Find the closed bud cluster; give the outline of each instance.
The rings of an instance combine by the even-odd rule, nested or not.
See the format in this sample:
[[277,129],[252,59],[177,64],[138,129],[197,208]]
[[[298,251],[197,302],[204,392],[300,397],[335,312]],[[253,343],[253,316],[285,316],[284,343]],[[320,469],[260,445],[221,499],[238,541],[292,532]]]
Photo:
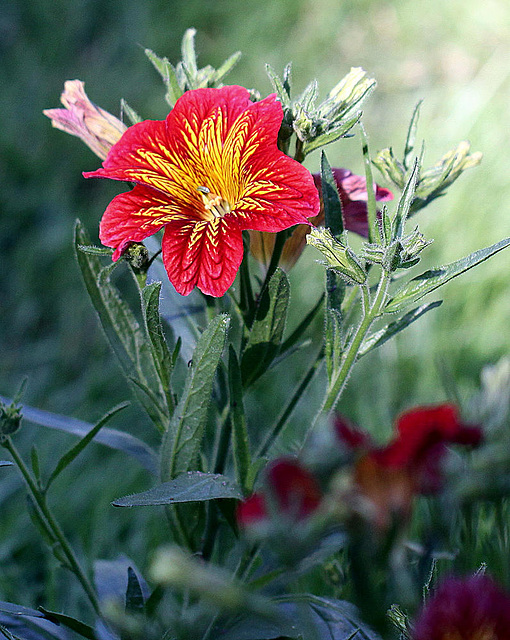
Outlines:
[[367,275],[364,269],[358,261],[352,250],[333,237],[328,229],[321,228],[311,229],[311,231],[307,236],[307,243],[318,249],[325,257],[327,266],[333,269],[343,277],[350,283],[357,284],[364,284],[367,278]]
[[0,402],[0,437],[10,435],[16,432],[20,428],[22,417],[21,408],[14,402],[7,406],[3,403]]
[[364,99],[376,87],[376,82],[374,78],[369,78],[366,72],[360,67],[353,67],[347,75],[336,85],[330,91],[327,98],[322,104],[319,109],[319,113],[326,118],[342,119],[353,113]]

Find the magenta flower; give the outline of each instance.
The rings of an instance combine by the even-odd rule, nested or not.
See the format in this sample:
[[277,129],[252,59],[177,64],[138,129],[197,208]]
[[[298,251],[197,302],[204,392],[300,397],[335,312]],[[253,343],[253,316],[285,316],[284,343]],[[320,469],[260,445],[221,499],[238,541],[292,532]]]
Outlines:
[[412,635],[412,640],[510,640],[510,596],[501,589],[488,575],[476,575],[468,578],[448,578],[437,588],[417,618]]

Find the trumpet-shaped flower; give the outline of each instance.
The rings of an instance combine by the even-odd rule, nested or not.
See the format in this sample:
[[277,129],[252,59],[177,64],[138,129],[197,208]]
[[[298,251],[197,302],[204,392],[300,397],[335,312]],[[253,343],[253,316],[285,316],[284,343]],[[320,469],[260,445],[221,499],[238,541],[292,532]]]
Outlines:
[[42,112],[51,119],[53,126],[83,140],[92,151],[102,159],[105,159],[110,149],[121,137],[128,127],[111,114],[92,103],[85,92],[83,82],[79,80],[65,81],[64,91],[61,95],[61,101],[65,108],[47,109]]
[[233,282],[243,257],[242,231],[250,229],[276,232],[300,223],[305,224],[319,212],[319,199],[311,174],[301,165],[277,149],[277,138],[283,115],[282,107],[274,95],[253,104],[246,89],[238,86],[227,86],[219,89],[196,89],[184,94],[164,121],[145,121],[130,127],[110,152],[100,169],[86,173],[84,177],[99,177],[136,183],[131,191],[116,196],[105,211],[100,226],[101,242],[115,249],[113,260],[118,259],[127,243],[141,241],[165,227],[162,244],[163,261],[170,280],[180,294],[187,296],[196,285],[204,294],[222,296]]

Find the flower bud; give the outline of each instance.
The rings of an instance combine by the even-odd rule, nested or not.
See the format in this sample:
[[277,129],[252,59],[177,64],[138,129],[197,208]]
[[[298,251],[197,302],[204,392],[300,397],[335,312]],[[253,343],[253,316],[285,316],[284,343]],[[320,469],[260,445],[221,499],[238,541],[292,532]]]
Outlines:
[[1,402],[0,403],[0,437],[11,435],[20,429],[22,417],[21,408],[14,401],[8,406]]
[[357,260],[354,253],[347,247],[333,237],[328,229],[318,228],[314,228],[307,236],[307,243],[317,248],[323,255],[326,258],[327,266],[333,269],[346,279],[349,283],[364,284],[367,277],[366,272]]
[[368,77],[366,72],[360,67],[353,67],[347,75],[336,85],[330,91],[326,100],[321,107],[321,115],[326,118],[340,119],[360,105],[361,101],[366,97],[369,92],[375,88],[376,83],[375,79]]
[[61,101],[65,108],[43,110],[44,115],[50,118],[54,127],[80,138],[98,156],[104,160],[112,146],[120,139],[127,127],[119,120],[111,114],[92,103],[84,91],[84,83],[79,80],[65,81],[64,91],[61,95]]

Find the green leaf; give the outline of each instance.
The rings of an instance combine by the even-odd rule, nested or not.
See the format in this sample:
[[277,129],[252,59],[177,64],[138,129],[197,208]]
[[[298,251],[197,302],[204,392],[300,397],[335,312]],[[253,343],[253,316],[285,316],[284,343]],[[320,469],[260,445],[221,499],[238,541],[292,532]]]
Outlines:
[[162,451],[161,478],[165,481],[173,478],[178,474],[186,471],[195,466],[207,418],[207,412],[211,396],[215,373],[223,352],[230,321],[229,317],[225,313],[214,318],[198,340],[189,369],[185,384],[184,390],[172,417],[169,427],[163,438]]
[[169,481],[143,492],[120,498],[112,502],[112,506],[121,507],[144,506],[156,506],[192,502],[200,502],[218,499],[243,499],[243,494],[239,486],[228,477],[222,474],[208,473],[197,471],[188,471]]
[[284,109],[291,106],[290,96],[282,81],[278,76],[270,65],[266,63],[266,72],[271,82],[280,102],[281,102]]
[[341,276],[328,268],[326,272],[326,299],[325,322],[325,357],[328,376],[328,380],[331,380],[341,358],[343,335],[342,329],[343,323],[343,315],[341,309],[342,303],[345,295],[346,287],[345,283]]
[[159,302],[162,282],[154,282],[143,289],[142,294],[144,318],[147,334],[149,337],[153,360],[166,398],[168,408],[173,411],[173,396],[171,386],[171,376],[174,360],[169,350],[163,331],[159,309]]
[[324,209],[325,219],[325,227],[329,229],[334,238],[341,235],[344,230],[342,206],[336,182],[330,165],[324,152],[321,152],[321,191]]
[[220,67],[214,72],[213,77],[213,84],[218,85],[224,78],[233,68],[238,62],[242,55],[240,51],[237,51],[226,59]]
[[305,156],[316,149],[336,141],[342,137],[345,137],[348,133],[357,123],[360,119],[362,115],[360,111],[359,113],[334,127],[329,129],[324,133],[303,144],[303,152]]
[[390,300],[383,311],[388,312],[393,312],[402,310],[411,303],[416,301],[461,274],[486,260],[510,245],[510,238],[506,238],[486,248],[476,251],[468,256],[449,264],[435,269],[429,270],[414,278],[406,284],[402,286]]
[[175,67],[169,62],[167,58],[159,58],[154,52],[149,49],[145,49],[145,53],[156,69],[160,74],[165,84],[167,91],[165,99],[170,106],[173,107],[178,99],[183,94],[184,90],[179,81]]
[[125,408],[130,404],[128,402],[124,402],[109,410],[84,437],[74,446],[61,457],[47,481],[46,487],[47,489],[58,476],[83,450],[92,440],[97,435],[101,429],[112,417]]
[[366,338],[363,342],[358,354],[358,358],[364,355],[375,348],[380,346],[404,329],[423,315],[429,311],[440,306],[443,301],[434,301],[434,302],[422,305],[410,311],[396,321],[391,323],[387,326]]
[[126,592],[125,607],[126,613],[144,613],[145,605],[143,591],[135,571],[130,567],[128,567],[128,580]]
[[420,167],[419,161],[416,157],[414,164],[413,169],[407,181],[398,203],[394,219],[392,225],[394,232],[394,239],[402,238],[404,234],[405,224],[411,208],[415,195],[418,179]]
[[241,361],[241,370],[244,387],[250,385],[264,373],[278,354],[284,333],[290,296],[290,287],[288,279],[283,270],[277,268],[263,292],[256,312],[255,317]]
[[243,403],[243,393],[241,372],[236,354],[232,346],[230,346],[229,353],[229,366],[228,368],[229,380],[230,411],[232,423],[232,449],[236,479],[238,483],[246,493],[252,488],[247,485],[247,480],[251,463],[251,459],[249,447],[249,439],[247,429]]
[[58,543],[53,533],[49,528],[45,519],[42,515],[31,495],[27,493],[26,498],[26,505],[28,514],[32,522],[45,542],[51,549],[54,554]]
[[43,618],[44,614],[39,611],[32,609],[19,605],[12,603],[0,601],[0,612],[5,613],[12,616],[23,616],[39,618]]
[[416,135],[420,110],[423,100],[419,100],[414,109],[408,130],[405,144],[403,160],[403,165],[405,170],[409,169],[411,165],[411,161],[415,145]]
[[[123,452],[133,457],[145,468],[151,473],[156,474],[156,454],[147,444],[130,434],[104,427],[94,438],[95,442]],[[92,424],[73,418],[61,415],[24,405],[23,414],[24,419],[35,424],[83,437],[93,428]],[[11,399],[0,396],[0,402],[11,403]]]
[[142,118],[138,114],[124,99],[121,99],[121,113],[126,115],[132,125],[142,122]]
[[196,28],[190,28],[185,31],[182,42],[181,48],[182,60],[185,66],[189,71],[192,77],[196,78],[198,71],[194,40],[196,33]]
[[55,612],[49,611],[42,607],[37,608],[43,613],[45,618],[56,624],[60,624],[68,628],[77,633],[81,636],[89,639],[90,640],[96,640],[96,635],[94,629],[88,625],[70,616]]
[[377,209],[372,169],[372,165],[368,143],[368,138],[362,123],[360,127],[362,142],[362,150],[364,163],[367,195],[367,208],[368,230],[368,238],[370,244],[381,240],[381,236],[377,219]]
[[[141,329],[132,311],[122,299],[109,279],[109,268],[103,269],[98,257],[86,254],[78,249],[79,245],[91,245],[88,236],[83,226],[77,220],[75,228],[76,257],[88,292],[108,341],[113,349],[128,380],[135,378],[155,393],[157,397],[165,398],[145,332]],[[157,428],[163,433],[168,423],[169,413],[161,405],[152,403],[146,394],[140,393],[138,386],[133,386],[135,394]]]

